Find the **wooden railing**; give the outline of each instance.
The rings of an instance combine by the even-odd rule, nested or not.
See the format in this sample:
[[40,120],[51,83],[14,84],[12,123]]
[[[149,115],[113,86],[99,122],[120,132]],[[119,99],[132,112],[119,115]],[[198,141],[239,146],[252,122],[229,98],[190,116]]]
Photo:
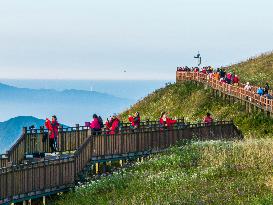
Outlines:
[[273,112],[273,101],[272,99],[268,99],[267,97],[256,94],[257,87],[253,85],[251,91],[245,90],[244,88],[245,84],[241,84],[238,86],[220,82],[219,80],[214,78],[209,78],[208,74],[204,74],[199,72],[193,72],[177,71],[176,74],[176,80],[177,82],[184,81],[196,81],[207,85],[214,89],[230,96],[232,96],[244,101],[248,102],[257,107],[261,108],[266,111],[271,112]]
[[[21,163],[24,158],[25,154],[42,153],[50,152],[49,141],[47,136],[48,130],[42,127],[39,129],[31,129],[23,128],[23,132],[21,136],[13,146],[7,152],[8,159],[10,163],[15,164]],[[59,128],[58,142],[59,150],[57,150],[61,152],[70,151],[76,150],[84,141],[89,135],[90,130],[87,127],[76,125],[76,127]]]
[[[49,145],[49,141],[47,136],[48,130],[41,126],[40,129],[28,129],[25,127],[23,129],[21,137],[17,141],[7,152],[6,157],[8,158],[2,159],[0,157],[0,168],[9,165],[13,165],[22,163],[26,154],[32,154],[47,153],[51,152]],[[74,151],[78,149],[80,145],[84,142],[87,137],[91,135],[91,131],[88,127],[84,126],[79,126],[77,123],[75,127],[64,127],[66,128],[61,127],[59,128],[58,143],[58,151],[63,152]],[[159,127],[158,121],[151,121],[147,120],[145,121],[141,121],[140,125],[140,129],[143,127]],[[130,128],[131,123],[127,123],[121,122],[120,132],[131,132],[131,126]],[[184,122],[184,118],[182,118],[177,120],[178,124]]]
[[61,191],[74,186],[79,177],[79,175],[92,160],[105,159],[113,160],[116,157],[125,157],[129,154],[141,153],[145,151],[152,153],[161,151],[181,140],[186,139],[212,140],[217,139],[242,139],[242,136],[232,122],[222,122],[216,122],[211,125],[203,124],[193,124],[176,126],[169,129],[158,127],[143,128],[137,131],[132,132],[124,132],[114,135],[92,135],[87,137],[74,154],[68,157],[51,160],[45,160],[23,165],[16,165],[4,168],[0,168],[0,203],[8,203],[25,199],[38,195],[40,196],[51,193]]

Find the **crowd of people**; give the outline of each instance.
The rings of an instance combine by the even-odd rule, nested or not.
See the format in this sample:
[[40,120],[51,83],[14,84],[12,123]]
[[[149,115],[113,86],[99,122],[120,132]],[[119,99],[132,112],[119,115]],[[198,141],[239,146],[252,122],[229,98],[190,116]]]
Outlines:
[[[235,72],[227,68],[229,67],[223,67],[215,69],[214,68],[210,66],[202,67],[203,68],[195,67],[190,67],[187,66],[183,67],[177,67],[177,71],[194,72],[199,72],[207,75],[208,79],[215,79],[222,83],[225,83],[233,85],[238,86],[240,82],[239,76],[235,74]],[[257,95],[265,97],[268,99],[273,99],[273,97],[271,94],[270,96],[269,90],[270,88],[268,83],[266,83],[264,87],[258,87],[256,91],[256,94],[259,94]],[[252,87],[248,81],[244,87],[244,90],[249,91],[255,92],[255,90],[253,91],[252,88]]]
[[224,67],[219,68],[215,69],[214,68],[210,66],[202,67],[203,68],[195,67],[190,68],[186,66],[184,67],[179,67],[178,66],[177,71],[184,71],[199,72],[205,74],[207,74],[208,78],[215,79],[221,82],[222,83],[232,84],[235,85],[239,85],[239,77],[232,71],[228,71],[228,68]]
[[[92,135],[95,136],[101,134],[103,130],[108,134],[112,135],[114,134],[118,134],[121,126],[121,122],[117,114],[115,112],[111,117],[109,121],[108,117],[104,124],[104,122],[101,117],[96,114],[93,114],[93,118],[92,120],[88,125],[91,130]],[[60,125],[57,120],[57,118],[54,114],[50,122],[50,119],[46,118],[45,125],[48,130],[48,133],[47,133],[49,141],[49,145],[51,149],[52,154],[53,153],[58,151],[58,130]],[[178,120],[170,118],[166,112],[163,112],[159,120],[159,124],[162,129],[166,129],[170,128],[176,124]],[[137,112],[132,115],[128,115],[128,121],[131,123],[130,128],[131,128],[133,132],[139,128],[140,126],[140,114],[141,113]],[[208,112],[203,121],[203,122],[209,125],[213,123],[213,119],[210,114]]]

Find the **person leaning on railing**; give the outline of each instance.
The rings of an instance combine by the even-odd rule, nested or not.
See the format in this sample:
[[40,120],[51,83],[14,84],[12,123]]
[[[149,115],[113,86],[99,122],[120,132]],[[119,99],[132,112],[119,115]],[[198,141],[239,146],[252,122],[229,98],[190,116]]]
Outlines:
[[168,117],[166,112],[163,112],[161,115],[161,117],[159,121],[159,122],[161,126],[161,127],[168,128],[172,127],[173,125],[177,123],[177,120],[174,120]]
[[249,91],[251,91],[252,88],[250,84],[249,83],[248,81],[244,87],[244,90]]
[[236,74],[233,78],[232,83],[236,86],[240,85],[239,84],[239,78]]
[[90,126],[92,133],[92,135],[96,135],[101,134],[102,130],[101,123],[99,117],[95,114],[93,114],[93,119],[91,123],[90,122]]
[[106,127],[109,132],[109,134],[117,134],[119,131],[120,124],[120,120],[118,118],[116,113],[114,113],[109,122],[107,119],[105,126],[106,124]]
[[264,89],[264,94],[268,94],[269,92],[269,90],[270,88],[268,83],[266,83]]
[[213,118],[212,118],[210,113],[207,113],[203,121],[205,123],[208,125],[211,125],[213,122]]
[[262,96],[264,94],[264,90],[260,87],[259,86],[256,92],[258,95]]
[[128,118],[129,122],[131,122],[131,126],[129,126],[133,129],[136,129],[140,127],[140,116],[139,112],[136,112],[134,115],[134,116],[129,115]]

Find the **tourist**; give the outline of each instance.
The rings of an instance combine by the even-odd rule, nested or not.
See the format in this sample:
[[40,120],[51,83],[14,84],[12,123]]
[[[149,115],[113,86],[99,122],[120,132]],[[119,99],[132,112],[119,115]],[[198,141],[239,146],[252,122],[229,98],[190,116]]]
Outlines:
[[57,144],[58,138],[58,132],[59,124],[57,120],[57,117],[54,115],[53,114],[51,122],[48,118],[46,118],[45,125],[48,130],[49,140],[49,145],[51,149],[52,153],[57,151],[58,143]]
[[233,78],[233,84],[236,86],[240,85],[239,84],[239,78],[236,74]]
[[177,124],[177,120],[173,120],[167,116],[166,112],[163,112],[161,116],[160,121],[159,121],[161,126],[165,128],[167,128],[172,127],[176,122]]
[[110,131],[109,134],[117,134],[119,132],[120,120],[118,118],[116,113],[114,113],[109,123],[109,121],[106,122],[106,126],[109,131]]
[[91,132],[92,130],[92,135],[96,135],[101,134],[101,128],[102,130],[101,123],[99,117],[95,114],[93,114],[93,120],[90,124]]
[[272,98],[273,100],[273,95],[272,97],[269,93],[265,94],[264,93],[264,97],[271,100]]
[[212,118],[210,113],[207,113],[206,117],[204,118],[203,122],[209,125],[211,125],[213,122],[213,118]]
[[229,84],[231,84],[232,75],[229,71],[229,73],[227,73],[226,78],[226,82]]
[[260,86],[257,90],[257,94],[261,96],[264,94],[264,91]]
[[252,88],[249,83],[250,82],[247,82],[244,88],[244,90],[249,91],[251,91],[251,87]]
[[214,75],[214,77],[216,80],[220,80],[220,76],[219,72],[215,72]]
[[220,78],[225,78],[226,74],[225,70],[222,68],[220,70]]
[[140,127],[140,116],[139,112],[136,112],[134,115],[134,116],[129,115],[128,118],[128,119],[131,123],[131,127],[134,129],[136,129]]
[[194,70],[194,72],[199,72],[199,68],[197,67],[195,67]]
[[270,87],[269,89],[269,85],[270,84],[266,83],[264,89],[264,94],[268,94]]
[[226,82],[225,78],[221,77],[223,78],[220,78],[220,82],[222,83],[226,83]]

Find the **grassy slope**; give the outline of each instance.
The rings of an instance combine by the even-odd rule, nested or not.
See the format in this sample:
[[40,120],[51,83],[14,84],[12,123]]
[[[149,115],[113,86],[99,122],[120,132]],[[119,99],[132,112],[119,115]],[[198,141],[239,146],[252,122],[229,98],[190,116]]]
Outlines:
[[236,64],[231,66],[234,71],[239,75],[242,80],[242,81],[246,82],[248,81],[254,84],[263,86],[266,82],[269,82],[273,87],[273,53],[267,53],[256,57],[251,58],[246,61]]
[[[273,146],[272,139],[248,139],[242,142],[198,142],[178,148],[173,148],[164,154],[158,155],[132,168],[95,182],[91,182],[83,187],[78,187],[75,192],[71,192],[63,199],[58,201],[57,204],[180,204],[273,204],[273,174],[272,170]],[[247,137],[264,138],[273,136],[273,120],[259,113],[246,114],[240,103],[229,104],[220,98],[215,98],[209,89],[204,89],[203,85],[196,85],[190,82],[179,85],[170,85],[153,93],[127,111],[121,114],[121,118],[126,119],[128,114],[139,110],[143,119],[158,119],[162,111],[169,111],[172,117],[185,116],[187,121],[200,121],[207,111],[211,112],[215,119],[228,119],[233,118],[235,122]],[[271,54],[235,66],[242,79],[257,84],[263,84],[267,81],[273,84],[266,76],[273,75],[272,69],[273,55]],[[268,71],[268,74],[256,74]]]
[[112,176],[106,177],[99,181],[94,181],[77,188],[75,192],[71,192],[62,200],[60,200],[56,203],[60,205],[71,204],[218,204],[273,204],[273,176],[272,172],[273,144],[272,140],[249,140],[245,142],[208,142],[188,144],[182,148],[172,148],[166,153],[155,156],[148,160],[141,163],[137,163],[135,167],[124,170],[120,173],[116,173]]

